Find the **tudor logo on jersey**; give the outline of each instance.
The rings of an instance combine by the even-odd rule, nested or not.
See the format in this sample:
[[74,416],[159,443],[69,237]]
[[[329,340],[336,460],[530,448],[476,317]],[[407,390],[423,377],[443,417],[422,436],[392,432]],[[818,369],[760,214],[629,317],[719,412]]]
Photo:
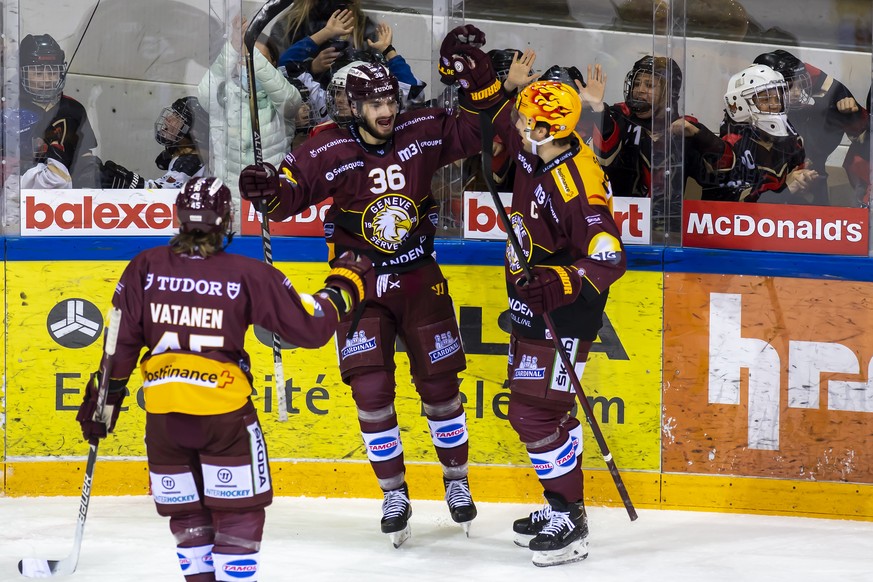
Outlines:
[[[510,223],[512,224],[513,230],[526,259],[531,256],[531,247],[532,245],[530,236],[523,222],[523,217],[521,213],[515,212],[510,217]],[[522,266],[512,244],[508,240],[506,248],[506,255],[510,273],[517,274],[522,271]]]
[[381,252],[388,254],[396,252],[410,233],[418,225],[418,217],[416,205],[411,199],[399,194],[389,194],[376,199],[367,206],[362,215],[362,232],[367,241]]

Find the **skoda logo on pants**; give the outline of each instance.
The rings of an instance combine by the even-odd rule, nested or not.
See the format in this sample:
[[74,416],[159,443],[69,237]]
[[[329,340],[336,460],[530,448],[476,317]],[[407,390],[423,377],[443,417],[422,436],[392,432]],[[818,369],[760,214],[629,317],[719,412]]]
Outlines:
[[51,309],[47,318],[47,327],[49,334],[55,342],[64,347],[75,349],[89,346],[99,338],[103,327],[103,318],[99,309],[92,303],[86,300],[78,298],[72,298],[60,302]]

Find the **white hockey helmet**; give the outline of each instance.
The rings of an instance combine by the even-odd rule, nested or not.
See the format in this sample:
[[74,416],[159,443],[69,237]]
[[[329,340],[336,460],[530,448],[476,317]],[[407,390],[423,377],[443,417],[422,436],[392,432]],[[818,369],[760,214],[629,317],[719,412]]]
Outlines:
[[354,61],[337,70],[333,75],[327,89],[327,100],[328,114],[334,121],[340,125],[346,125],[352,121],[353,117],[351,110],[346,94],[346,82],[349,71],[353,68],[360,65],[364,65],[365,61]]
[[750,123],[773,137],[784,137],[789,135],[789,125],[786,113],[788,98],[788,86],[783,76],[769,66],[757,64],[748,67],[731,77],[724,97],[729,118],[738,123]]

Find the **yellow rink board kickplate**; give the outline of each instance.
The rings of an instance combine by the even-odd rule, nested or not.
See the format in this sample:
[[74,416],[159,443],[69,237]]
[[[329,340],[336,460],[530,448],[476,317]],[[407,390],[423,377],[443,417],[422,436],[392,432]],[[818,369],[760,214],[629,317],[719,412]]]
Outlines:
[[[652,472],[624,471],[621,477],[636,508],[728,512],[873,521],[873,485],[774,479],[656,473]],[[272,465],[273,486],[277,495],[286,496],[359,498],[376,498],[380,493],[369,465],[361,462],[275,461]],[[79,496],[85,463],[83,459],[59,461],[9,461],[5,465],[6,494],[12,496]],[[471,488],[477,501],[542,504],[541,488],[532,470],[523,467],[481,466],[470,466]],[[148,493],[148,473],[145,461],[99,460],[96,467],[93,489],[94,495],[144,495]],[[416,464],[407,464],[407,479],[412,497],[422,499],[442,499],[444,495],[440,467],[436,464]],[[605,470],[585,470],[586,502],[593,505],[622,506],[611,475]]]

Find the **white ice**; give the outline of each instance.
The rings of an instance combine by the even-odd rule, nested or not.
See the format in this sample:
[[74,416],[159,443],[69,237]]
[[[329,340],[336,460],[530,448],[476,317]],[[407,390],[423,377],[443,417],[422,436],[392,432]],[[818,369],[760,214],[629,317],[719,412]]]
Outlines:
[[[380,503],[377,499],[280,498],[268,509],[259,581],[350,581],[405,580],[443,582],[457,579],[474,581],[677,582],[873,582],[873,523],[818,519],[672,511],[641,510],[637,522],[630,522],[623,508],[589,507],[590,555],[584,562],[547,568],[532,566],[529,550],[512,545],[511,522],[537,507],[513,504],[479,503],[479,517],[473,522],[469,539],[450,520],[444,502],[413,500],[412,538],[397,550],[379,530]],[[165,519],[158,516],[149,497],[101,497],[92,497],[78,569],[69,579],[86,582],[183,581],[176,562],[174,544]],[[0,581],[25,580],[17,571],[18,560],[25,557],[61,559],[70,553],[78,508],[78,497],[54,498],[0,498]]]

